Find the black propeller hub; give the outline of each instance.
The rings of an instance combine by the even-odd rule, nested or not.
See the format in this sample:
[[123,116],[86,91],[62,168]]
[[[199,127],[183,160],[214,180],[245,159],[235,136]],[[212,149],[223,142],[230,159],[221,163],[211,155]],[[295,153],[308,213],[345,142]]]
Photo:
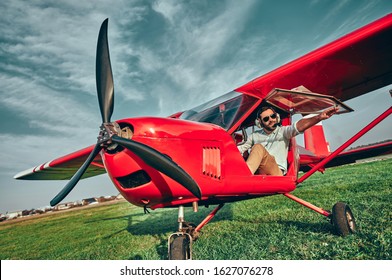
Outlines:
[[114,143],[113,143],[112,139],[113,135],[121,135],[121,129],[119,125],[115,122],[112,122],[108,123],[103,123],[100,128],[100,132],[98,138],[98,144],[99,144],[104,148],[108,150],[112,150],[116,149],[118,145]]

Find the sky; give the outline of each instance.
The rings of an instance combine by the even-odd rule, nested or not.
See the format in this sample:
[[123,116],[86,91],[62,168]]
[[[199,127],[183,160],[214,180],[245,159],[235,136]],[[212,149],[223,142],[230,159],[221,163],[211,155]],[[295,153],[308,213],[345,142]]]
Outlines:
[[[32,181],[14,180],[13,176],[20,172],[95,143],[101,121],[95,86],[95,55],[98,32],[103,19],[109,18],[108,32],[115,91],[113,120],[139,116],[165,116],[188,109],[231,91],[253,79],[385,15],[392,12],[392,1],[338,0],[289,1],[235,0],[211,1],[144,1],[140,0],[92,1],[5,0],[0,2],[0,138],[2,145],[2,159],[0,163],[0,213],[11,211],[44,207],[65,185],[66,181]],[[324,122],[325,133],[333,150],[376,117],[391,106],[392,101],[389,92],[389,86],[346,102],[355,112],[334,117]],[[82,180],[64,201],[76,201],[87,197],[119,194],[106,175]],[[390,117],[352,146],[392,139],[392,119]]]

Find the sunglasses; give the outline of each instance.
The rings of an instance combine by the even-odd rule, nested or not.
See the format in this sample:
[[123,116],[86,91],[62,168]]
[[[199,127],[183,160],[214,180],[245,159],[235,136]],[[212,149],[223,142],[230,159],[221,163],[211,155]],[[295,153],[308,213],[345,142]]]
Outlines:
[[263,122],[266,122],[270,119],[268,118],[275,119],[276,119],[277,116],[276,113],[274,113],[269,116],[265,116],[267,117],[262,118]]

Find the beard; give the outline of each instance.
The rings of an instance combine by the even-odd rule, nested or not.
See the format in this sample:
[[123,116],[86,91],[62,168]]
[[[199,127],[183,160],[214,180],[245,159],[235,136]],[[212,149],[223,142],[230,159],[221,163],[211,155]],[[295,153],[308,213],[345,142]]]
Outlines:
[[267,132],[271,132],[270,133],[274,131],[278,125],[276,122],[275,124],[274,124],[271,126],[265,126],[263,127],[265,131],[266,130]]

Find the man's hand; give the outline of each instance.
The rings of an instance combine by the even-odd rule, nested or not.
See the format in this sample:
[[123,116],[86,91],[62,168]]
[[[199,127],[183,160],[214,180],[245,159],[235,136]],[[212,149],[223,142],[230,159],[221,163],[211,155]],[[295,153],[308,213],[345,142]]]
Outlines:
[[330,118],[331,116],[338,112],[339,108],[337,107],[331,107],[333,108],[329,108],[320,113],[319,116],[320,121],[323,120]]
[[301,132],[302,132],[316,124],[321,121],[329,118],[333,115],[339,111],[338,107],[333,107],[325,110],[319,114],[310,118],[304,118],[298,121],[296,126],[298,131]]

